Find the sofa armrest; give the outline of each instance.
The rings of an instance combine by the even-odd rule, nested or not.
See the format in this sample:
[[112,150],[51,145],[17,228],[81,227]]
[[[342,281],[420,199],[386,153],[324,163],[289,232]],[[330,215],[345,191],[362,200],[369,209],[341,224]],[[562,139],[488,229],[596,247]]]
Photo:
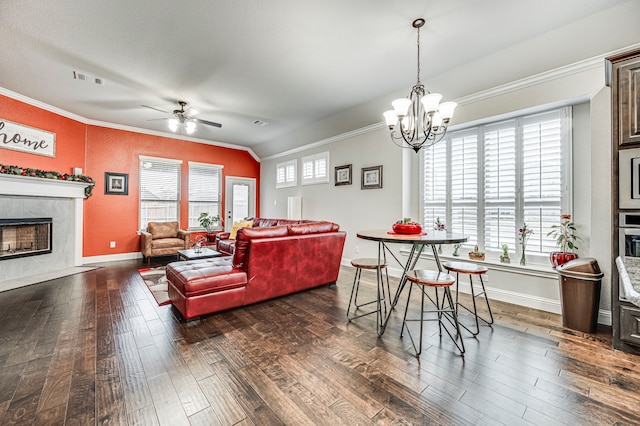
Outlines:
[[183,239],[185,243],[184,245],[184,249],[189,249],[191,246],[190,235],[190,231],[183,230],[179,230],[178,233],[178,238]]
[[141,231],[140,233],[141,245],[141,251],[144,257],[150,257],[152,248],[151,244],[152,238],[152,234],[146,231]]
[[216,234],[216,241],[229,239],[230,235],[230,232],[223,232]]

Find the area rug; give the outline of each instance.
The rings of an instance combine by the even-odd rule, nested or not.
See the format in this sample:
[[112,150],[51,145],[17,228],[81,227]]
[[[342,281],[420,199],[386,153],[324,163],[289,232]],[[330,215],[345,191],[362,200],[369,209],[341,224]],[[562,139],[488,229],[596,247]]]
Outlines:
[[138,271],[146,285],[156,300],[159,306],[165,305],[171,303],[168,294],[168,284],[166,276],[165,267],[157,267],[155,268],[151,268],[139,269]]

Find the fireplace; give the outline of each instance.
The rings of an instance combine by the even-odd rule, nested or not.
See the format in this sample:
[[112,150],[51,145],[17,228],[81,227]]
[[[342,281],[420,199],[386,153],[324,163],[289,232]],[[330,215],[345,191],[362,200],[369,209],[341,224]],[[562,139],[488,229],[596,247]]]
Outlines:
[[52,218],[20,218],[18,219],[0,219],[0,260],[51,253],[52,251],[52,240],[53,236],[52,227]]

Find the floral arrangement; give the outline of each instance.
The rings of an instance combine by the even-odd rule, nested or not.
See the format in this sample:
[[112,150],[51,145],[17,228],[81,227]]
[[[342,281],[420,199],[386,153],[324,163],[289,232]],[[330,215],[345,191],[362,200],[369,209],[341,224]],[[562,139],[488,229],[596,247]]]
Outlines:
[[6,165],[0,164],[0,174],[18,175],[23,176],[70,181],[83,182],[91,184],[85,187],[85,195],[88,199],[92,194],[92,192],[95,182],[91,177],[84,175],[65,174],[54,171],[44,171],[39,169],[29,168],[24,168],[13,165]]
[[571,220],[571,214],[563,214],[561,217],[561,221],[559,225],[551,225],[552,230],[546,235],[553,237],[556,241],[557,246],[564,252],[573,251],[579,248],[574,244],[579,238],[575,233],[576,229],[575,225]]
[[526,260],[525,256],[526,246],[528,240],[530,236],[534,233],[532,229],[528,228],[527,224],[525,222],[519,230],[519,243],[521,244],[522,248],[521,258],[520,262],[522,265],[526,265]]
[[446,231],[446,226],[442,221],[441,223],[440,217],[437,217],[436,221],[434,223],[434,230],[445,231]]

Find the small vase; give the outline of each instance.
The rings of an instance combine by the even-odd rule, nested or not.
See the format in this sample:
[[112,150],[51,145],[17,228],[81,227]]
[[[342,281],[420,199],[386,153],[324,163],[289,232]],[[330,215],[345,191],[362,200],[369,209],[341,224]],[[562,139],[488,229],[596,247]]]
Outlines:
[[500,262],[505,263],[510,263],[510,258],[508,254],[504,255],[501,255],[500,258]]
[[525,266],[526,264],[526,257],[524,247],[521,255],[520,264],[521,265]]
[[441,254],[443,253],[442,248],[442,247],[440,244],[438,247],[438,253]]

